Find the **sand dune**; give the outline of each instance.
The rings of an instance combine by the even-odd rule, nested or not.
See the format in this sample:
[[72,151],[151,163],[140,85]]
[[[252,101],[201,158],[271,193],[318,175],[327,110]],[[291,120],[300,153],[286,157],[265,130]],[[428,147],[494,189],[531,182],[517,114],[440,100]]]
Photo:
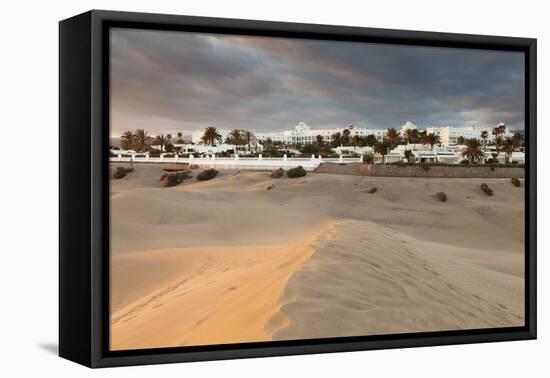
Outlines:
[[[281,300],[284,304],[282,311],[290,320],[289,325],[275,332],[274,339],[288,339],[330,337],[498,327],[523,325],[523,302],[516,299],[523,297],[523,279],[493,270],[471,262],[459,256],[454,249],[448,249],[438,243],[422,242],[389,228],[369,222],[351,221],[337,227],[333,238],[319,243],[314,254],[300,271],[293,275]],[[516,260],[513,265],[521,264],[521,260]],[[474,250],[480,254],[486,251]]]
[[[113,277],[121,277],[113,280],[112,317],[112,332],[111,345],[113,349],[123,349],[262,341],[271,340],[271,333],[265,328],[268,321],[275,319],[280,327],[287,325],[286,319],[277,315],[280,308],[279,300],[290,277],[313,252],[317,238],[333,226],[327,224],[300,243],[293,243],[280,246],[267,246],[263,245],[223,247],[195,248],[141,252],[134,256],[122,255],[113,257]],[[136,278],[148,277],[140,286],[122,278],[128,276]],[[132,262],[129,268],[127,260],[138,260]],[[152,290],[154,284],[161,289]]]
[[[522,325],[523,321],[523,188],[515,188],[507,180],[395,178],[383,178],[312,174],[300,179],[272,179],[264,172],[222,172],[216,179],[206,182],[188,181],[174,188],[161,188],[158,180],[162,168],[154,165],[136,165],[136,170],[125,179],[112,181],[111,300],[111,348],[122,349],[319,337]],[[489,198],[479,190],[480,182],[487,182],[496,192]],[[449,202],[441,203],[433,197],[439,190],[447,193]],[[371,186],[379,187],[375,194],[366,193]]]

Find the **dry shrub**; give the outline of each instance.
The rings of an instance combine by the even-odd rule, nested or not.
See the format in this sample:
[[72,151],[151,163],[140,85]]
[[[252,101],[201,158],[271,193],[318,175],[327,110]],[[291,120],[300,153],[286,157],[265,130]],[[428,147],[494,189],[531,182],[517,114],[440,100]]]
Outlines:
[[170,173],[166,173],[161,176],[160,180],[164,187],[170,187],[178,185],[186,179],[191,178],[190,172],[188,171],[177,171],[179,172]]
[[284,172],[280,167],[279,169],[273,170],[271,172],[270,177],[273,178],[279,178],[283,177]]
[[520,187],[521,185],[520,180],[517,178],[513,178],[512,177],[511,182],[515,187]]
[[307,172],[305,170],[302,166],[297,166],[299,167],[293,168],[287,171],[287,176],[290,178],[296,178],[306,176]]
[[441,202],[445,202],[447,201],[447,197],[446,193],[442,192],[438,192],[437,194],[436,192],[436,196]]
[[480,187],[483,192],[488,196],[493,196],[493,191],[486,183],[482,183]]
[[218,172],[217,170],[213,169],[208,169],[203,171],[197,176],[197,180],[202,181],[210,180],[211,179],[217,176]]
[[127,169],[123,167],[117,167],[114,173],[113,172],[113,177],[116,179],[120,179],[126,176],[127,174]]

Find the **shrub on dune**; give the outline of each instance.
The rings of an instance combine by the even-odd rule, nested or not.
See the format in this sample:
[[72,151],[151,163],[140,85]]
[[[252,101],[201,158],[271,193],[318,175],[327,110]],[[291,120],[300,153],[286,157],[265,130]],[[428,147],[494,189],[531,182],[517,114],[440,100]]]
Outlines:
[[270,190],[273,189],[274,186],[272,185],[268,185],[266,188],[266,190]]
[[370,188],[367,192],[367,193],[372,194],[376,192],[377,192],[377,187],[374,187]]
[[273,178],[281,178],[283,176],[284,172],[280,167],[279,169],[273,170],[271,172],[270,177]]
[[480,186],[482,191],[488,196],[493,196],[493,190],[491,188],[490,189],[486,183],[484,183]]
[[120,179],[126,176],[127,174],[127,169],[123,167],[117,167],[114,173],[113,172],[113,177],[116,179]]
[[513,178],[512,177],[511,182],[515,187],[520,187],[521,185],[520,180],[517,178]]
[[446,193],[442,192],[438,192],[437,194],[436,192],[436,196],[441,202],[445,202],[447,201],[447,197]]
[[290,178],[296,178],[306,176],[307,172],[305,170],[302,166],[297,166],[299,167],[293,168],[287,171],[287,176]]
[[162,183],[164,187],[171,187],[179,184],[185,180],[186,179],[190,178],[191,176],[189,171],[177,171],[179,172],[170,173],[166,173],[161,176],[160,180]]
[[197,176],[197,180],[202,181],[210,180],[211,179],[217,176],[218,172],[217,170],[213,169],[208,169],[203,171]]

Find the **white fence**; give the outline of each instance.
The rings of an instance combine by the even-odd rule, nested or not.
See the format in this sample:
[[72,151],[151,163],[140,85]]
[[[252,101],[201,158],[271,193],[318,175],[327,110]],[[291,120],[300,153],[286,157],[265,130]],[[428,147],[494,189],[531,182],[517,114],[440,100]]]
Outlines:
[[362,162],[364,158],[344,158],[341,156],[338,158],[322,158],[314,155],[310,158],[287,158],[286,155],[281,158],[265,158],[261,156],[254,158],[247,158],[238,156],[234,158],[228,158],[216,157],[215,155],[207,156],[183,158],[178,156],[172,157],[166,157],[162,156],[154,158],[149,156],[139,157],[134,155],[130,156],[117,155],[119,156],[110,158],[110,162],[122,162],[149,163],[185,163],[201,167],[232,170],[271,170],[281,168],[284,170],[301,166],[307,171],[311,171],[318,167],[321,163],[327,162],[340,163],[353,163]]

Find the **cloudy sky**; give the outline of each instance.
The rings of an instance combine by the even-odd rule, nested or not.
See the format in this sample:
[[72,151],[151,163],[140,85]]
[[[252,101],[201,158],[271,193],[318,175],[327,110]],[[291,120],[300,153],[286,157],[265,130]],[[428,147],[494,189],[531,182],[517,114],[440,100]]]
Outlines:
[[185,134],[209,126],[228,129],[239,128],[255,131],[283,131],[302,121],[314,128],[341,127],[351,123],[361,127],[399,127],[409,119],[420,127],[445,125],[458,126],[473,124],[492,126],[504,121],[514,129],[522,129],[524,125],[524,62],[523,53],[359,43],[190,33],[126,29],[113,29],[111,36],[111,136],[118,136],[127,129],[145,128],[152,134],[181,132]]

